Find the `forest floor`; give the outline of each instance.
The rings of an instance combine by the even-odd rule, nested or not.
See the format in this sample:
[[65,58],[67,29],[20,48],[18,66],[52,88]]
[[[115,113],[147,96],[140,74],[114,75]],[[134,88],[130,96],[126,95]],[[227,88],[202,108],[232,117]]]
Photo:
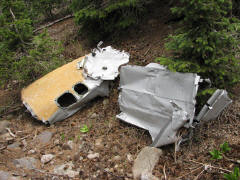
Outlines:
[[[115,117],[120,112],[118,102],[118,90],[119,78],[114,82],[109,98],[98,98],[88,103],[86,107],[71,117],[63,121],[55,123],[54,125],[48,126],[36,120],[22,108],[20,110],[2,117],[0,122],[5,120],[10,123],[8,126],[11,131],[17,137],[7,136],[5,134],[0,136],[0,170],[10,173],[21,179],[53,179],[66,179],[66,176],[56,176],[53,171],[56,166],[65,164],[65,170],[72,168],[72,173],[78,172],[76,179],[132,179],[132,168],[134,160],[142,148],[151,144],[151,139],[148,132],[137,127],[124,123]],[[179,151],[175,152],[175,146],[173,145],[162,147],[163,153],[158,163],[153,170],[153,174],[160,179],[203,179],[223,179],[223,173],[228,172],[224,170],[232,171],[234,167],[239,166],[235,161],[240,160],[240,125],[239,121],[240,115],[240,100],[239,95],[234,98],[233,103],[227,108],[219,118],[206,124],[201,125],[195,129],[192,140],[181,144]],[[130,64],[143,65],[153,62],[155,58],[164,55],[166,52],[163,46],[166,38],[174,29],[174,25],[164,23],[168,20],[169,8],[159,13],[153,13],[152,18],[144,21],[138,28],[131,30],[117,40],[108,40],[104,42],[104,46],[111,45],[115,48],[131,53]],[[84,39],[78,38],[77,29],[72,18],[51,26],[47,29],[52,38],[60,40],[64,43],[65,50],[64,55],[68,58],[74,59],[89,53],[92,47],[88,46]],[[13,107],[20,104],[20,90],[0,90],[0,107]],[[215,149],[219,149],[219,145],[227,141],[232,149],[222,160],[212,160],[209,151]],[[33,157],[37,163],[36,168],[31,170],[26,170],[15,166],[14,159],[24,158],[22,157]],[[51,162],[44,164],[41,163],[41,157],[45,154],[53,154],[54,158]],[[39,135],[44,133],[49,137],[48,141],[43,143]],[[90,127],[89,132],[83,133],[79,130],[84,125]],[[89,154],[96,155],[96,158],[89,158]],[[240,88],[236,87],[234,92],[238,93]]]

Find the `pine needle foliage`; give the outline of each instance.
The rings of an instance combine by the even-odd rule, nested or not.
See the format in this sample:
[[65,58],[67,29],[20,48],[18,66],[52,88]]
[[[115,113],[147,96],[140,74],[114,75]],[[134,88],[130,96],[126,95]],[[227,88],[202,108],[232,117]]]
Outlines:
[[61,54],[62,50],[62,46],[57,42],[53,41],[45,32],[39,35],[33,35],[33,21],[31,11],[28,11],[28,4],[23,0],[1,0],[0,3],[0,86],[12,81],[15,80],[21,85],[28,83],[43,75],[64,63],[65,61],[64,57]]
[[174,35],[170,35],[166,44],[166,48],[172,53],[172,57],[161,57],[157,59],[161,64],[167,66],[171,71],[190,72],[198,73],[204,78],[210,78],[215,88],[228,88],[240,81],[239,51],[239,36],[240,24],[238,19],[234,18],[230,15],[232,10],[232,3],[228,0],[181,0],[181,6],[172,8],[173,13],[185,18],[180,22],[181,26],[176,31]]
[[151,1],[147,0],[73,0],[72,5],[73,12],[75,13],[75,20],[78,25],[80,25],[80,32],[85,34],[89,37],[94,41],[98,41],[102,38],[107,37],[116,33],[117,32],[121,32],[125,30],[129,27],[138,24],[145,10],[145,6]]

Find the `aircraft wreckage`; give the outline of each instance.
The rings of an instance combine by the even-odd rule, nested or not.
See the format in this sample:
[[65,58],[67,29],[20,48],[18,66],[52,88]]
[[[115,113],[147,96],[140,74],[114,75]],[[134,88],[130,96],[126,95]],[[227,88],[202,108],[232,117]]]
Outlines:
[[176,142],[177,140],[177,133],[180,128],[184,127],[188,128],[192,126],[194,120],[198,122],[211,120],[215,118],[232,102],[225,90],[217,90],[207,102],[197,116],[195,116],[196,95],[199,87],[199,83],[203,81],[197,74],[191,73],[187,73],[171,72],[164,67],[156,63],[152,63],[144,67],[140,66],[126,65],[129,61],[129,54],[125,52],[114,49],[110,46],[103,48],[97,47],[93,52],[83,57],[77,59],[53,71],[41,78],[22,90],[22,100],[24,104],[33,117],[45,123],[53,124],[58,121],[64,120],[78,111],[88,102],[98,96],[109,96],[109,82],[115,79],[119,74],[120,68],[120,85],[119,104],[121,112],[117,117],[121,120],[139,127],[148,130],[152,138],[153,142],[152,146],[158,147]]

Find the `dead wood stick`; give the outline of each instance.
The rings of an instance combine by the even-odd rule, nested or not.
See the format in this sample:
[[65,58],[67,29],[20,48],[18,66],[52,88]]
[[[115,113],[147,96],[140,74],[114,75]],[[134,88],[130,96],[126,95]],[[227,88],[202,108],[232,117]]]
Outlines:
[[209,167],[212,168],[220,170],[227,172],[232,172],[229,170],[218,167],[213,166],[208,164],[201,163],[193,160],[188,160],[188,161],[198,164],[203,165],[205,169]]
[[234,163],[240,164],[240,161],[232,159],[231,159],[227,157],[223,154],[221,155],[227,160]]
[[164,175],[164,179],[167,180],[166,169],[166,167],[164,163],[163,171]]
[[151,45],[146,52],[145,51],[144,56],[146,56],[147,55],[151,48]]
[[191,174],[196,171],[204,167],[202,164],[201,166],[190,171],[190,172],[183,175],[177,178],[178,179],[180,179],[190,174]]
[[15,138],[17,136],[11,132],[10,128],[6,128],[6,129],[9,133],[11,136]]
[[195,180],[197,180],[202,174],[205,170],[204,168],[194,179]]
[[71,15],[68,15],[62,18],[56,20],[47,24],[40,27],[34,30],[33,33],[35,33],[47,27],[49,27],[64,20],[68,19],[73,17],[72,13]]

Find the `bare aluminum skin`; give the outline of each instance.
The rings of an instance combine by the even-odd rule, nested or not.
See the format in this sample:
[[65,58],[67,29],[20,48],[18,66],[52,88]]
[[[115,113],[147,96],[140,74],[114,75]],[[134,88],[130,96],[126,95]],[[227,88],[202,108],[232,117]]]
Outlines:
[[200,112],[196,118],[197,121],[202,122],[206,122],[217,118],[221,113],[228,105],[232,103],[232,101],[228,96],[228,94],[226,90],[223,90],[217,89],[214,93],[209,99],[207,102],[207,104],[202,108]]
[[185,73],[171,72],[167,70],[162,66],[153,63],[144,67],[127,65],[128,66],[122,66],[120,72],[120,89],[119,102],[121,113],[117,117],[122,120],[142,128],[148,130],[154,142],[154,146],[158,147],[176,142],[177,138],[176,135],[179,129],[184,126],[187,127],[191,126],[194,117],[196,100],[195,99],[197,92],[200,78],[197,74],[189,73]]

